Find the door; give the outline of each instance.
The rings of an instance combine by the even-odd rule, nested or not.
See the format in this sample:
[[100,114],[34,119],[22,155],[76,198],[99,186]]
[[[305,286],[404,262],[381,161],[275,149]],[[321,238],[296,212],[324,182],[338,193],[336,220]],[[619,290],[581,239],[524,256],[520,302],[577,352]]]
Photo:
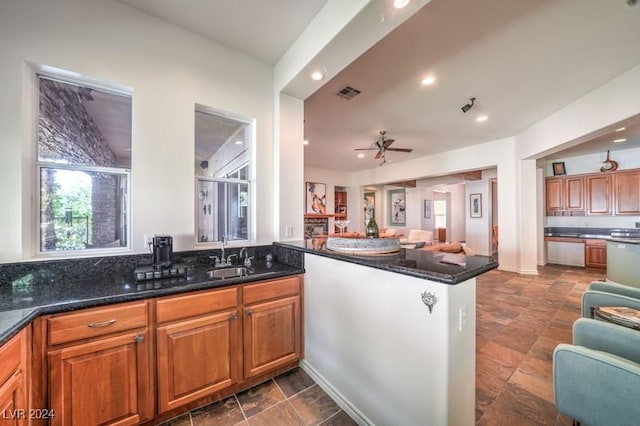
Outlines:
[[564,183],[564,178],[547,178],[545,187],[546,191],[546,212],[561,210],[564,208],[563,199],[564,195],[563,191]]
[[580,176],[581,177],[567,177],[565,180],[565,210],[584,210],[584,177]]
[[232,310],[158,327],[157,332],[157,359],[159,411],[163,413],[184,404],[228,387],[240,380],[241,372],[240,330],[237,317],[237,310]]
[[0,386],[0,426],[14,426],[25,425],[29,414],[26,408],[26,404],[23,386],[23,371],[17,370],[14,374],[7,379],[5,383]]
[[51,421],[51,425],[134,425],[153,417],[153,399],[151,395],[150,374],[150,355],[146,329],[137,332],[133,331],[116,337],[109,337],[48,352],[49,365],[50,403],[55,416]]
[[244,308],[244,374],[246,378],[258,375],[269,370],[285,365],[300,358],[301,350],[301,337],[300,296],[296,295],[267,302],[255,304]]
[[640,215],[640,172],[636,171],[631,172],[620,172],[615,175],[615,191],[616,197],[615,206],[617,215]]
[[609,215],[612,213],[611,198],[611,175],[586,176],[587,198],[587,215]]

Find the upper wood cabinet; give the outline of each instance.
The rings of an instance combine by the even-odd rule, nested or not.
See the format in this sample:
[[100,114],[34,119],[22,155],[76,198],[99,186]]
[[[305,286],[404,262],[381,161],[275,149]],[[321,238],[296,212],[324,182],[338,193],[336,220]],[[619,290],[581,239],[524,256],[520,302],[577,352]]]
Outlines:
[[585,177],[587,190],[587,209],[586,213],[589,215],[612,215],[612,196],[611,192],[612,184],[612,174],[600,174],[598,175],[588,175]]
[[569,177],[555,177],[546,179],[546,205],[547,215],[580,215],[584,214],[584,176],[571,176]]
[[635,170],[633,171],[619,172],[614,175],[615,212],[616,215],[640,215],[640,171]]

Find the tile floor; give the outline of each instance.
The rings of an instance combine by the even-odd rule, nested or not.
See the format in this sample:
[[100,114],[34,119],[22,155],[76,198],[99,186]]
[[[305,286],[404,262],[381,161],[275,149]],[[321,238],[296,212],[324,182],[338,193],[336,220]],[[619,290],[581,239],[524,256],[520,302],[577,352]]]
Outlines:
[[[491,426],[531,425],[558,426],[571,425],[571,419],[559,414],[555,408],[552,387],[552,351],[559,342],[571,343],[571,325],[580,315],[581,295],[591,281],[604,278],[604,271],[556,265],[540,267],[538,276],[526,276],[500,271],[492,271],[477,278],[476,379],[476,425]],[[289,425],[356,425],[302,369],[297,369],[241,393],[192,411],[163,424],[179,426],[213,425],[217,426],[248,425],[282,426]]]
[[303,370],[298,368],[240,393],[197,409],[164,423],[163,426],[197,426],[204,425],[219,426],[248,425],[271,426],[306,425],[339,426],[351,426],[356,424]]

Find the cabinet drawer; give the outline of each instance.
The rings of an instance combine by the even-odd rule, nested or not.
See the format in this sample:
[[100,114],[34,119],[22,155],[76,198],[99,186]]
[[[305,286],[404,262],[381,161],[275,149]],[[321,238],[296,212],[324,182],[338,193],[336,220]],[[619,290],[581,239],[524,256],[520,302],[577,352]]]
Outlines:
[[201,315],[235,307],[238,305],[238,291],[237,287],[227,289],[202,292],[181,296],[171,296],[157,300],[157,318],[158,324]]
[[294,277],[270,281],[258,284],[248,285],[243,288],[243,303],[248,304],[280,297],[299,294],[300,290],[300,279],[299,275]]
[[118,332],[147,326],[147,302],[136,302],[129,304],[125,304],[85,310],[74,313],[51,317],[48,320],[48,339],[50,345],[54,345],[84,339],[96,337]]
[[0,347],[0,386],[7,381],[14,372],[20,368],[22,357],[22,351],[24,335],[26,333],[22,332]]

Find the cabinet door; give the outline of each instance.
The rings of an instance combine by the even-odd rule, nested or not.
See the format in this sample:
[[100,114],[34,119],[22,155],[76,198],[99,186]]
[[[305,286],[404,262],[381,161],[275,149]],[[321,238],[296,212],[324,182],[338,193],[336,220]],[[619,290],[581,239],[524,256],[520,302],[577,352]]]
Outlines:
[[581,177],[567,177],[565,180],[565,198],[564,196],[566,210],[584,210],[584,177],[580,176]]
[[52,425],[134,425],[153,417],[153,399],[151,394],[150,373],[150,352],[146,329],[136,332],[132,332],[114,337],[109,337],[56,350],[52,350],[48,352],[49,369],[50,403],[55,415],[51,422]]
[[631,172],[620,172],[615,175],[615,189],[614,193],[616,194],[615,209],[615,213],[618,215],[640,215],[640,172],[636,171]]
[[612,214],[611,197],[611,175],[605,175],[586,176],[587,196],[587,214],[592,215],[608,215]]
[[246,378],[252,377],[295,361],[300,358],[301,350],[301,339],[300,296],[296,295],[267,302],[259,303],[244,308],[244,374]]
[[564,207],[564,192],[563,194],[564,186],[564,178],[546,178],[546,209],[548,212],[551,211],[562,210]]
[[606,268],[607,260],[607,245],[606,241],[600,240],[587,240],[585,246],[585,267]]
[[23,384],[24,380],[22,371],[18,370],[0,387],[0,425],[5,426],[18,426],[27,424],[28,410],[26,409],[24,389]]
[[159,411],[163,413],[179,406],[230,386],[240,380],[241,372],[240,328],[236,310],[232,310],[158,327],[157,332],[157,360]]

